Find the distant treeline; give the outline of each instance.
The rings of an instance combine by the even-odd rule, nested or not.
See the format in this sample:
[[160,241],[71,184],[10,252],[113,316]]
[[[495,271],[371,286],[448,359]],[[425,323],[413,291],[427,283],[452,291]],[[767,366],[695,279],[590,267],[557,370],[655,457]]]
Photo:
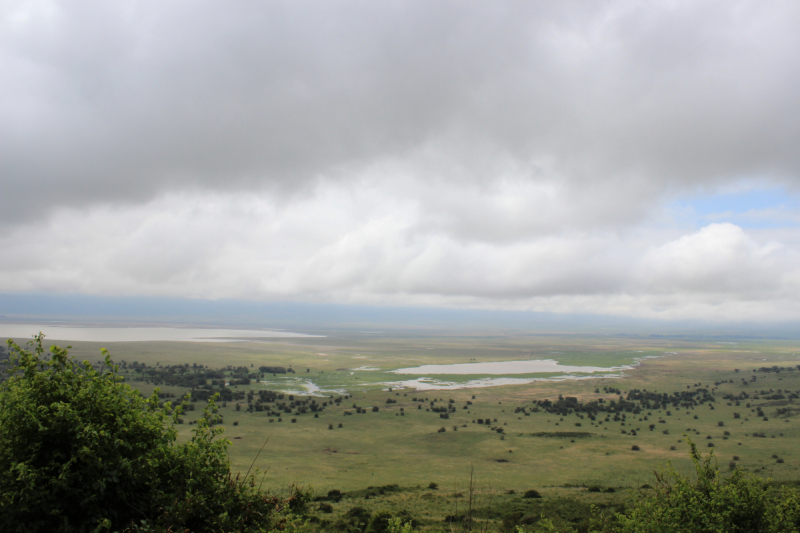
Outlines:
[[[240,385],[246,386],[264,377],[264,374],[281,374],[294,373],[294,369],[278,366],[261,366],[256,373],[251,367],[230,365],[222,368],[213,369],[201,364],[159,365],[149,365],[136,361],[130,362],[123,360],[118,365],[123,375],[130,380],[149,382],[156,386],[182,387],[190,390],[192,401],[206,401],[215,394],[219,394],[220,401],[245,401],[245,392],[231,388]],[[96,366],[102,365],[99,360]]]
[[[284,367],[278,366],[260,366],[259,369],[260,372],[266,374],[286,374],[288,370]],[[289,368],[288,371],[290,373],[294,373],[293,369]]]
[[[573,413],[587,416],[590,420],[594,420],[601,415],[617,417],[624,413],[640,414],[644,410],[655,410],[673,408],[692,408],[707,403],[712,403],[716,401],[713,393],[707,388],[699,388],[688,391],[678,391],[671,394],[635,389],[628,391],[626,397],[608,401],[602,398],[581,403],[576,397],[563,397],[561,394],[555,402],[548,399],[533,401],[534,407],[530,408],[525,406],[516,408],[515,413],[544,412],[560,416],[565,416]],[[605,392],[619,393],[616,389]]]
[[264,374],[279,374],[294,373],[294,369],[277,366],[260,366],[257,373],[250,368],[243,366],[229,366],[222,368],[212,369],[201,364],[163,365],[148,366],[144,363],[123,361],[118,364],[123,372],[130,375],[133,379],[153,381],[157,385],[179,386],[189,388],[202,386],[210,382],[213,385],[249,385],[252,381],[262,378]]
[[753,370],[753,372],[774,373],[787,372],[791,372],[800,370],[800,365],[796,365],[795,367],[781,367],[777,366],[767,367],[762,367]]

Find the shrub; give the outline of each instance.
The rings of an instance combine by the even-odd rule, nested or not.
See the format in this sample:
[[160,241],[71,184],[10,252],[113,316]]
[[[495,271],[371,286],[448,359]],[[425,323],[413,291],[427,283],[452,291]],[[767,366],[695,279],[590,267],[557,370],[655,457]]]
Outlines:
[[[100,372],[86,362],[79,364],[68,356],[68,350],[53,346],[48,357],[42,345],[43,334],[28,344],[34,346],[32,353],[8,341],[14,365],[0,392],[0,513],[3,531],[49,531],[58,532],[119,530],[134,527],[204,531],[231,529],[248,530],[254,524],[269,528],[268,517],[284,503],[259,493],[248,484],[231,479],[227,454],[228,441],[214,438],[223,431],[210,425],[216,410],[213,397],[196,425],[190,442],[177,445],[174,425],[183,409],[177,406],[169,417],[170,402],[159,408],[158,389],[147,399],[124,383],[104,349],[105,363]],[[295,507],[304,501],[304,494],[285,501]]]
[[537,490],[531,489],[532,490],[527,490],[524,494],[524,498],[525,498],[539,499],[543,497],[541,495]]
[[640,494],[625,514],[618,513],[612,517],[601,515],[595,522],[595,531],[626,533],[684,532],[693,533],[718,532],[772,532],[795,531],[800,517],[800,498],[797,493],[785,488],[775,497],[770,496],[769,481],[746,475],[737,467],[726,481],[721,478],[713,451],[705,457],[701,456],[695,444],[689,440],[691,458],[694,465],[695,479],[681,473],[669,464],[656,473],[656,485],[655,490]]
[[341,500],[344,496],[344,495],[340,490],[336,489],[330,489],[327,494],[327,498],[337,502]]
[[370,522],[372,515],[368,510],[362,507],[353,507],[338,520],[334,523],[335,531],[346,532],[364,532],[367,528]]
[[417,525],[417,521],[412,518],[405,510],[396,515],[387,511],[382,511],[373,515],[369,521],[365,533],[411,533],[413,525]]

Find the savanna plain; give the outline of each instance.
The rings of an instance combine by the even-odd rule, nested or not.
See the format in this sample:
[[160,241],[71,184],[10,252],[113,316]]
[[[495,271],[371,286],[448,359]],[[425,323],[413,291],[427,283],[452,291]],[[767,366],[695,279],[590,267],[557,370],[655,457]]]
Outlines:
[[[493,530],[533,522],[543,516],[574,525],[584,523],[592,507],[613,509],[654,483],[653,471],[670,461],[679,471],[690,472],[689,439],[705,454],[713,452],[721,472],[729,473],[736,467],[779,484],[796,485],[800,477],[800,346],[796,341],[756,339],[555,335],[452,335],[429,333],[336,332],[320,337],[231,342],[144,342],[104,343],[124,380],[147,396],[157,388],[162,399],[176,404],[188,393],[192,395],[178,431],[188,439],[208,397],[219,393],[215,423],[225,431],[233,471],[257,473],[258,483],[278,494],[298,487],[312,491],[311,515],[314,522],[341,526],[378,512],[405,513],[419,530],[452,530],[468,513]],[[593,367],[593,371],[424,375],[394,372],[422,366],[554,359],[562,365]],[[99,363],[99,342],[52,342],[59,345],[71,344],[74,358]]]

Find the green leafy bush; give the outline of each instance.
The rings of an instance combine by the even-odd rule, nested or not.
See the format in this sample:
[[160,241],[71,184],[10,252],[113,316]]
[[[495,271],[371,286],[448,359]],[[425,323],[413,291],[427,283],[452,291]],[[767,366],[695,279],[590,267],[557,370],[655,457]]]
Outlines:
[[13,364],[0,392],[0,530],[11,532],[48,531],[57,532],[190,530],[194,532],[230,530],[245,531],[267,531],[276,509],[298,510],[305,503],[306,495],[297,493],[285,501],[257,492],[252,480],[231,479],[227,453],[228,440],[215,438],[223,431],[209,423],[217,408],[211,399],[189,442],[179,445],[175,427],[182,409],[166,403],[161,409],[156,392],[148,399],[122,382],[104,349],[105,363],[99,372],[87,362],[76,363],[64,349],[54,346],[46,354],[41,334],[28,344],[35,348],[30,352],[8,341]]
[[670,533],[674,532],[697,533],[742,533],[759,532],[779,533],[800,531],[800,500],[797,493],[786,489],[778,493],[771,490],[769,481],[745,474],[737,467],[729,478],[722,480],[713,452],[702,458],[694,442],[689,441],[691,458],[695,468],[696,476],[694,480],[668,465],[656,474],[657,483],[654,490],[640,496],[626,513],[613,516],[600,516],[595,525],[601,531],[627,533]]

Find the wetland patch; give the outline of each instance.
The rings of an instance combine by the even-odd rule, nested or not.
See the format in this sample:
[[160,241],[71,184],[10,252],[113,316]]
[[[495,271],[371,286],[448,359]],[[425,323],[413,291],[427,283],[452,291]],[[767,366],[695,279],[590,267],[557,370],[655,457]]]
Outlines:
[[525,374],[554,373],[591,373],[617,371],[632,368],[628,365],[607,367],[562,365],[558,361],[551,359],[535,359],[529,360],[443,364],[445,365],[432,364],[415,367],[395,369],[391,372],[399,374],[424,375],[438,375],[442,374],[455,375],[502,375]]

